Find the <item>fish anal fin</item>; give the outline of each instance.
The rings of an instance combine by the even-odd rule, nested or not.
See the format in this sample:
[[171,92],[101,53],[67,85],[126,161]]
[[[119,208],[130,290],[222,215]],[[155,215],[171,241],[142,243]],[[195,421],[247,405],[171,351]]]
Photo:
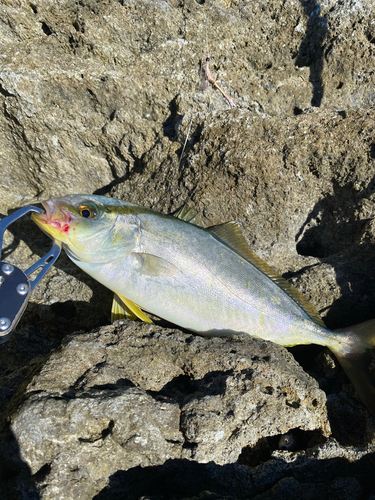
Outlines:
[[178,218],[187,222],[194,224],[198,226],[201,226],[201,217],[194,207],[191,207],[186,204],[184,204],[174,215],[174,217]]
[[121,319],[138,320],[148,323],[153,323],[151,319],[133,302],[123,296],[119,294],[115,294],[112,305],[111,316],[111,322]]
[[210,227],[206,229],[230,248],[235,251],[269,278],[273,281],[298,304],[313,321],[321,326],[326,327],[318,312],[312,304],[286,280],[281,276],[265,262],[250,249],[241,231],[240,224],[236,221],[230,221],[230,222]]

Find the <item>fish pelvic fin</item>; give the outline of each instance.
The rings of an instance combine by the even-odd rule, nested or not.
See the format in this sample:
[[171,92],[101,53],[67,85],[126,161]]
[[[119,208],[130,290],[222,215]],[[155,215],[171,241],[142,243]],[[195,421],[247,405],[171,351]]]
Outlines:
[[153,323],[151,319],[133,302],[121,295],[115,294],[112,305],[111,316],[111,322],[121,319],[126,319],[136,321],[142,321],[148,323]]
[[344,346],[343,344],[337,345],[329,345],[330,350],[334,353],[345,372],[352,383],[357,393],[370,412],[375,416],[375,319],[346,328],[334,331],[341,334],[345,334],[349,342]]

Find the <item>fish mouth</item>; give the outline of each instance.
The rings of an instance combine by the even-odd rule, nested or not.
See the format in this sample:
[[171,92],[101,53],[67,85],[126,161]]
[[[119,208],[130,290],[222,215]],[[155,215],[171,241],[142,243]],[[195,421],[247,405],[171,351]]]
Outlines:
[[43,201],[41,202],[42,206],[45,211],[45,215],[47,220],[50,219],[55,211],[54,208],[54,203],[49,200],[47,201]]
[[41,229],[51,237],[62,241],[66,239],[71,228],[70,224],[74,217],[70,212],[52,200],[42,201],[41,203],[45,213],[40,214],[36,213],[32,213],[32,219],[38,226]]

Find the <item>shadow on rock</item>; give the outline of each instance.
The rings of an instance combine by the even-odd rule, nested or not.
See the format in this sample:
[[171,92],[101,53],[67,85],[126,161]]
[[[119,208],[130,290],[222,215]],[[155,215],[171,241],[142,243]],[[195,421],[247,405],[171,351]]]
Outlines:
[[[111,190],[118,185],[124,183],[127,179],[129,177],[129,173],[127,173],[123,176],[119,177],[117,175],[114,175],[115,179],[108,184],[101,187],[97,189],[92,193],[95,195],[99,195],[104,196],[110,194]],[[112,172],[115,174],[115,170]]]
[[187,499],[199,495],[200,499],[220,498],[235,499],[306,499],[317,498],[326,499],[339,498],[344,499],[365,498],[374,491],[372,483],[375,454],[370,454],[353,463],[343,458],[320,460],[300,456],[292,464],[280,459],[273,459],[254,469],[236,464],[228,464],[221,466],[214,463],[198,463],[185,460],[169,460],[162,465],[150,467],[137,467],[124,471],[118,471],[110,477],[109,485],[95,496],[95,500],[113,500],[118,499],[137,500],[142,497],[160,500],[175,499]]
[[[208,396],[216,396],[225,394],[227,379],[233,375],[234,371],[232,370],[225,371],[213,371],[206,374],[202,379],[194,380],[187,375],[181,375],[175,378],[174,378],[163,387],[160,392],[148,391],[149,394],[155,397],[164,398],[168,402],[172,398],[178,401],[180,405],[187,400],[194,398],[198,400],[206,398]],[[252,371],[244,370],[243,373],[244,380],[250,380]]]
[[179,103],[180,97],[176,96],[169,104],[170,115],[163,124],[163,129],[164,135],[173,141],[176,141],[178,136],[178,129],[181,124],[183,119],[183,115],[179,113]]
[[359,206],[375,192],[375,177],[362,192],[358,192],[351,186],[340,186],[337,182],[333,182],[333,194],[328,194],[316,204],[296,236],[296,244],[297,252],[302,255],[320,258],[322,262],[332,266],[335,272],[337,282],[341,290],[341,297],[332,304],[325,319],[327,326],[335,329],[371,319],[375,316],[375,248],[371,234],[371,230],[366,234],[367,229],[371,221],[361,218]]
[[296,244],[297,252],[302,255],[324,258],[345,251],[352,245],[357,243],[363,232],[364,227],[367,221],[360,218],[358,207],[363,200],[369,198],[375,191],[375,176],[364,191],[359,192],[351,185],[346,185],[342,186],[336,181],[332,181],[333,194],[328,194],[317,203],[309,214],[305,222],[296,236],[297,246]]
[[324,87],[321,75],[323,67],[323,42],[327,34],[327,20],[325,16],[320,17],[320,4],[315,0],[300,0],[302,7],[304,8],[307,19],[307,27],[305,37],[301,44],[295,64],[299,67],[310,66],[310,76],[309,80],[312,84],[313,88],[313,95],[311,101],[311,105],[315,107],[320,107],[324,92]]
[[34,478],[32,477],[28,465],[22,460],[17,442],[11,431],[8,431],[4,439],[0,439],[0,500],[19,500],[23,499],[32,500],[38,500],[40,496],[35,486]]
[[220,466],[213,462],[202,464],[184,459],[166,460],[163,465],[150,467],[137,467],[124,471],[118,471],[110,477],[109,485],[93,498],[97,500],[104,500],[125,498],[129,500],[137,500],[143,496],[159,496],[162,500],[172,498],[179,499],[192,497],[205,490],[223,495],[228,495],[234,499],[251,491],[253,486],[250,474],[246,467],[239,467],[234,464]]

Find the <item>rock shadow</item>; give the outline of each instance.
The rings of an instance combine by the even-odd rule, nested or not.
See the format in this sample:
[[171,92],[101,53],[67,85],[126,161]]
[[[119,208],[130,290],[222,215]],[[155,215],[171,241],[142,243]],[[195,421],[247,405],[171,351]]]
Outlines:
[[176,141],[178,137],[178,129],[182,122],[184,115],[178,112],[179,108],[178,102],[181,98],[178,94],[169,104],[170,116],[163,122],[163,130],[164,136],[168,137],[171,141]]
[[358,208],[364,199],[369,198],[375,191],[375,176],[365,189],[359,193],[350,185],[340,186],[338,182],[333,182],[333,194],[329,194],[317,203],[309,214],[304,224],[296,235],[296,250],[301,255],[317,257],[334,268],[337,282],[341,290],[341,297],[331,305],[325,319],[327,326],[334,328],[339,328],[370,319],[375,318],[375,246],[370,242],[362,241],[370,220],[361,218],[361,212]]
[[[214,371],[206,373],[203,378],[196,380],[187,375],[180,375],[174,378],[169,382],[159,391],[154,391],[148,390],[147,393],[153,397],[168,402],[178,402],[180,406],[192,399],[196,400],[200,400],[210,396],[225,395],[226,389],[227,379],[234,374],[233,370],[228,370],[224,371]],[[250,380],[253,372],[250,368],[239,372],[246,380]]]
[[176,170],[174,174],[175,176],[185,169],[184,164],[188,163],[189,153],[194,147],[194,145],[200,141],[204,126],[203,122],[198,122],[195,127],[195,128],[191,130],[181,144],[181,146],[176,152],[176,156],[179,160],[178,161],[178,170]]
[[373,180],[369,185],[368,188],[359,193],[350,185],[341,186],[337,181],[332,181],[333,194],[327,194],[323,199],[319,200],[309,214],[304,223],[296,235],[296,248],[299,255],[310,256],[321,258],[325,258],[344,251],[356,243],[361,235],[367,222],[360,218],[358,214],[358,205],[364,198],[368,198],[375,189],[375,176]]
[[167,460],[163,465],[148,467],[135,467],[126,471],[118,471],[110,477],[109,484],[93,499],[98,500],[114,500],[119,499],[136,500],[143,498],[158,500],[180,500],[196,497],[207,500],[218,500],[222,498],[226,500],[237,500],[257,498],[285,500],[315,498],[330,500],[334,498],[349,498],[352,492],[352,498],[367,498],[374,491],[373,480],[373,470],[375,463],[375,454],[371,453],[353,463],[343,458],[336,458],[321,460],[299,456],[295,462],[289,464],[280,459],[273,459],[255,468],[233,464],[218,465],[213,462],[199,463],[183,459]]
[[113,188],[114,188],[120,184],[124,183],[129,177],[129,173],[127,173],[123,176],[119,177],[117,177],[112,181],[106,185],[103,186],[99,188],[92,193],[95,195],[99,195],[104,196],[110,194]]
[[324,54],[323,47],[323,42],[327,35],[328,28],[327,25],[327,20],[325,16],[320,17],[320,4],[315,0],[299,0],[304,9],[307,20],[307,27],[304,40],[301,43],[295,64],[299,67],[304,67],[306,66],[310,68],[310,75],[309,80],[312,84],[313,88],[313,95],[311,101],[311,105],[318,108],[321,104],[324,92],[324,85],[322,80],[323,58]]
[[0,500],[20,500],[21,498],[31,500],[38,500],[40,497],[35,483],[39,476],[37,475],[32,476],[30,469],[26,463],[22,460],[18,444],[11,430],[8,430],[6,434],[0,442]]

